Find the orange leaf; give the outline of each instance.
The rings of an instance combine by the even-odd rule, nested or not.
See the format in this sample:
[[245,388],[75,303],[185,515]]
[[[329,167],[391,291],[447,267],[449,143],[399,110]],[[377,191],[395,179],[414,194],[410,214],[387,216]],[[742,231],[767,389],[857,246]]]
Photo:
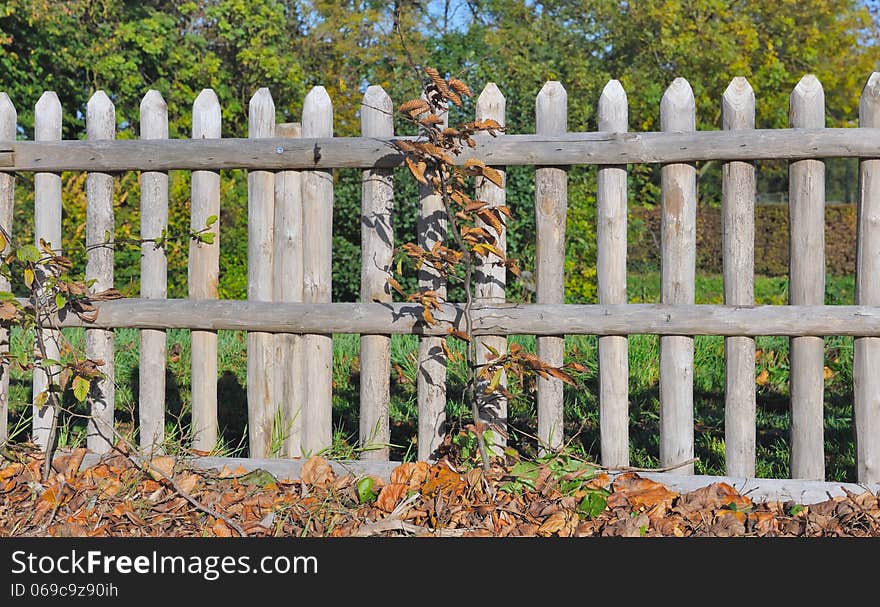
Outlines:
[[212,527],[212,530],[217,537],[232,537],[232,532],[226,524],[222,519],[217,519]]
[[390,513],[399,502],[406,494],[409,488],[407,484],[399,483],[393,483],[382,487],[375,503],[377,508]]
[[495,185],[500,188],[504,188],[504,181],[502,173],[495,169],[490,167],[484,166],[482,169],[482,175],[491,182]]
[[159,481],[173,476],[174,464],[174,458],[171,456],[162,456],[153,458],[150,462],[150,467],[149,472],[154,480]]
[[424,185],[429,185],[424,175],[424,171],[426,166],[424,162],[415,163],[410,157],[406,157],[405,161],[409,169],[412,174],[420,183]]
[[302,481],[307,484],[320,485],[324,485],[333,481],[335,475],[329,463],[321,457],[313,456],[306,461],[303,465],[301,473]]

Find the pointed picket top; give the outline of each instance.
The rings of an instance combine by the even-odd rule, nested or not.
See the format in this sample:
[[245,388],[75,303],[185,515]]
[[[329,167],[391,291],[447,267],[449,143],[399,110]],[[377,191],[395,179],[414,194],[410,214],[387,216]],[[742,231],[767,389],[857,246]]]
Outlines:
[[61,105],[56,93],[53,91],[45,91],[35,105],[35,140],[40,141],[48,141],[61,139],[62,119],[62,110]]
[[628,128],[628,99],[626,93],[618,79],[611,79],[604,87],[598,102],[598,130],[604,132],[626,132]]
[[733,78],[722,97],[722,128],[726,130],[751,129],[755,127],[755,97],[753,88],[745,77],[738,76]]
[[249,134],[249,138],[267,138],[274,137],[275,129],[275,105],[270,92],[268,88],[262,87],[257,90],[250,100],[248,114]]
[[97,90],[87,103],[86,122],[87,137],[90,139],[113,139],[115,135],[115,106],[103,90]]
[[196,99],[193,105],[193,112],[192,121],[193,125],[192,138],[221,138],[221,111],[219,101],[215,92],[211,89],[203,89]]
[[791,94],[790,99],[789,122],[791,128],[823,128],[825,124],[825,103],[823,86],[814,74],[806,74],[797,84]]
[[873,72],[869,78],[863,91],[860,99],[859,110],[859,126],[873,128],[880,126],[880,72]]
[[321,86],[314,86],[304,99],[302,119],[303,138],[324,137],[333,137],[333,108],[331,99],[325,87]]
[[661,127],[662,131],[683,132],[695,130],[695,101],[693,91],[688,81],[681,77],[677,77],[665,91],[660,103],[660,115]]
[[391,98],[381,86],[373,85],[367,88],[363,98],[361,110],[361,125],[362,135],[366,137],[393,137],[393,114],[394,110]]
[[475,116],[477,120],[493,119],[501,125],[505,126],[506,104],[506,99],[498,87],[494,82],[487,83],[477,99]]
[[567,130],[567,92],[559,81],[548,81],[544,85],[536,98],[536,132],[541,134],[552,135],[564,134]]
[[17,112],[8,95],[4,92],[0,92],[0,140],[15,140],[16,136]]
[[167,104],[159,91],[151,89],[144,96],[140,105],[140,135],[141,139],[164,139],[168,138],[168,119]]

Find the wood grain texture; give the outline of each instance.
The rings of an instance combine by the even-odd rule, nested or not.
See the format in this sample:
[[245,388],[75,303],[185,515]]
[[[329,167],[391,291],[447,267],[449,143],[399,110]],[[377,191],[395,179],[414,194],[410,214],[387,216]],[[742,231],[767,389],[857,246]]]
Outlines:
[[[506,267],[498,264],[499,259],[491,255],[487,257],[478,256],[475,275],[475,302],[482,304],[503,304],[506,299]],[[494,428],[491,450],[495,455],[502,455],[506,444],[508,406],[507,399],[500,393],[484,394],[488,381],[478,382],[477,394],[480,401],[480,420]],[[489,82],[477,98],[475,119],[480,120],[492,119],[502,126],[506,124],[506,99],[495,83]],[[497,186],[486,178],[476,177],[475,199],[486,202],[492,207],[506,205],[506,188]],[[507,352],[507,340],[505,336],[486,336],[478,339],[476,361],[478,365],[487,364],[488,346],[503,355]],[[476,225],[485,229],[496,238],[495,246],[506,254],[507,250],[507,233],[506,226],[498,233],[489,225],[478,219]],[[504,167],[494,166],[498,171],[506,187],[506,174]],[[507,385],[506,374],[502,373],[498,386],[505,389]]]
[[[253,170],[248,172],[248,277],[247,298],[251,301],[272,301],[274,297],[274,263],[275,174],[269,171]],[[276,350],[275,337],[269,333],[252,331],[247,334],[247,387],[249,455],[255,457],[266,457],[271,453],[276,407]],[[275,106],[268,88],[260,88],[252,97],[249,104],[249,137],[255,139],[275,136]]]
[[[60,250],[62,246],[61,229],[62,206],[61,187],[61,176],[53,173],[37,173],[34,178],[35,184],[34,216],[35,220],[35,244],[39,247],[41,239],[54,249]],[[57,95],[52,91],[46,91],[35,104],[35,139],[39,141],[56,141],[61,139],[62,109]],[[32,428],[32,441],[43,449],[47,444],[54,413],[53,408],[47,405],[40,407],[34,406]],[[43,332],[46,354],[50,359],[59,360],[59,348],[60,333],[53,330],[47,330]],[[33,395],[34,399],[48,388],[50,382],[46,372],[41,369],[35,369],[33,375]],[[57,370],[50,367],[48,372],[53,375],[57,374]],[[39,355],[39,349],[35,347],[35,352]]]
[[[419,461],[432,461],[446,433],[447,358],[440,344],[446,337],[435,336],[419,339],[417,381],[418,433],[417,438]],[[431,186],[419,185],[420,207],[417,221],[418,245],[425,250],[430,250],[436,241],[445,245],[448,233],[448,217],[441,197],[435,194]],[[435,290],[441,300],[446,298],[447,293],[446,282],[430,264],[424,264],[418,271],[419,290]],[[448,113],[440,113],[444,126],[448,125]]]
[[[326,170],[311,170],[302,172],[304,239],[304,302],[321,303],[331,301],[333,207],[333,173]],[[314,453],[332,445],[332,335],[323,329],[320,334],[312,333],[305,337],[305,348],[307,399],[304,413],[303,446],[306,453]],[[304,101],[302,120],[303,138],[333,137],[333,106],[325,87],[317,86],[308,93]]]
[[[880,375],[876,372],[880,364],[880,339],[873,337],[861,337],[854,340],[853,374],[854,384],[854,417],[857,469],[858,482],[880,482]],[[860,184],[857,231],[856,290],[855,301],[857,305],[880,305],[880,160],[861,160],[860,165]],[[860,99],[859,127],[880,126],[880,72],[874,72],[868,80]]]
[[[662,211],[661,226],[661,302],[669,304],[693,304],[695,295],[696,206],[696,168],[690,164],[675,163],[664,165],[661,170]],[[660,342],[660,466],[677,465],[694,457],[693,369],[694,342],[691,336],[662,336]],[[663,95],[660,108],[661,126],[664,131],[693,131],[695,127],[695,105],[692,89],[684,78],[676,78]],[[686,474],[694,474],[693,463],[679,470]]]
[[[364,170],[362,178],[361,241],[361,302],[389,302],[393,299],[387,281],[392,275],[392,262],[394,239],[392,220],[394,190],[391,169]],[[390,354],[390,335],[361,335],[360,342],[360,400],[359,445],[362,449],[361,459],[388,460],[390,439],[389,419],[391,359]],[[393,103],[387,93],[380,86],[371,86],[365,91],[361,111],[361,133],[365,137],[393,138]]]
[[[824,227],[825,196],[825,168],[824,161],[809,159],[791,163],[789,169],[790,274],[789,291],[791,304],[820,305],[824,302],[825,275]],[[793,478],[823,480],[825,471],[823,429],[824,383],[824,340],[819,337],[797,337],[790,341],[791,444],[791,473]],[[798,128],[823,128],[825,121],[824,92],[818,78],[807,74],[796,86],[790,97],[790,126]]]
[[[725,163],[722,168],[722,227],[724,302],[731,305],[752,305],[754,301],[754,211],[756,195],[756,177],[754,164],[737,161]],[[747,337],[730,337],[725,339],[725,453],[726,473],[732,476],[753,477],[755,473],[756,443],[755,340]],[[732,80],[722,97],[722,127],[727,130],[746,130],[755,128],[755,95],[746,78],[738,77]]]
[[[561,166],[536,169],[535,180],[536,247],[536,303],[562,303],[564,295],[564,277],[565,235],[567,203],[567,170]],[[563,383],[557,378],[537,378],[538,439],[542,450],[553,450],[562,446],[564,435],[563,420]],[[560,82],[550,81],[543,86],[536,99],[536,133],[541,134],[561,134],[567,130],[567,94]],[[536,352],[539,359],[548,364],[557,367],[563,365],[564,339],[561,335],[537,338]]]
[[[612,133],[602,132],[569,133],[558,135],[508,135],[484,140],[454,159],[459,165],[472,157],[491,165],[508,166],[524,165],[557,166],[580,164],[680,163],[693,161],[830,158],[837,157],[880,158],[880,129],[835,128],[831,129],[760,129],[744,132],[729,131]],[[403,157],[389,140],[358,137],[333,138],[305,137],[294,142],[276,138],[257,141],[235,138],[212,141],[174,140],[164,141],[122,140],[111,143],[82,141],[46,142],[0,142],[0,170],[48,172],[91,170],[110,172],[133,170],[164,171],[175,169],[195,170],[242,169],[282,170],[348,168],[393,168],[403,164]]]
[[[598,167],[597,176],[597,283],[599,304],[625,304],[627,300],[626,283],[627,233],[627,173],[625,164]],[[611,467],[629,466],[628,341],[624,336],[605,336],[598,339],[599,373],[600,434],[601,461],[603,465]],[[611,80],[605,86],[598,102],[598,128],[603,131],[624,132],[628,131],[628,102],[626,94],[618,80]]]
[[[303,302],[303,236],[302,179],[299,171],[281,171],[275,175],[274,296],[276,302]],[[285,457],[302,456],[302,437],[303,415],[306,392],[304,372],[303,336],[295,334],[282,334],[275,337],[276,351],[276,381],[277,401],[281,410],[280,421],[281,455]],[[301,123],[276,124],[276,135],[289,138],[301,138],[302,130]]]
[[[164,439],[165,413],[166,333],[160,330],[147,329],[140,332],[139,359],[139,435],[141,448],[147,454],[159,451]],[[141,239],[158,239],[168,224],[168,176],[166,172],[146,171],[141,174]],[[141,297],[148,299],[163,299],[167,297],[167,259],[164,247],[157,247],[151,242],[144,242],[141,249]],[[166,139],[168,135],[168,118],[167,105],[158,90],[150,90],[143,99],[140,108],[140,138],[145,139]]]
[[[217,334],[213,331],[193,331],[191,338],[192,406],[192,448],[202,451],[211,451],[216,444],[218,433],[217,406],[217,388],[218,362]],[[219,219],[209,229],[214,235],[213,243],[190,240],[188,268],[188,296],[194,300],[209,300],[218,298],[220,229]],[[220,171],[193,171],[191,183],[191,213],[190,228],[194,231],[205,230],[208,218],[220,215]],[[192,136],[194,140],[204,141],[221,138],[221,112],[218,98],[212,89],[204,89],[194,101],[192,117]]]
[[[15,176],[11,173],[0,172],[0,225],[7,235],[13,236],[13,217],[15,190]],[[8,439],[8,415],[9,379],[10,365],[4,360],[0,360],[0,445]],[[6,92],[0,92],[0,140],[14,140],[16,136],[17,112]],[[0,328],[0,354],[8,353],[10,344],[8,328]],[[0,276],[0,291],[11,291],[11,283],[6,277]],[[4,256],[9,250],[8,241],[0,251]]]

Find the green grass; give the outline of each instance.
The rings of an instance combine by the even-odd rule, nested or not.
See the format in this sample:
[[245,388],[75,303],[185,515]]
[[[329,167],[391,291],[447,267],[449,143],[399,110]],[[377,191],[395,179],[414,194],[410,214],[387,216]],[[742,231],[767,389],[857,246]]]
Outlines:
[[[789,476],[789,447],[788,338],[758,337],[756,369],[761,385],[757,385],[757,475],[763,477]],[[698,335],[695,339],[694,401],[697,472],[709,474],[724,474],[724,385],[723,338]],[[833,480],[856,481],[852,420],[852,338],[833,336],[826,339],[826,364],[831,375],[825,384],[826,477]],[[635,334],[629,337],[631,465],[647,467],[659,466],[659,337]],[[243,332],[219,331],[218,415],[222,432],[217,451],[227,454],[246,454],[246,340]],[[577,360],[588,369],[579,376],[582,389],[565,388],[566,436],[572,438],[571,447],[592,458],[599,459],[597,340],[596,336],[570,336],[565,339],[567,361]],[[392,336],[391,421],[392,458],[413,458],[417,429],[416,370],[416,336]],[[355,335],[338,335],[334,337],[334,455],[357,456],[359,369],[359,338]],[[180,351],[168,364],[166,387],[169,435],[172,441],[185,440],[189,424],[190,386],[189,373],[190,355],[188,331],[168,331],[168,348]],[[138,331],[116,330],[116,406],[122,426],[136,422],[138,371]],[[535,452],[536,421],[533,385],[511,387],[517,397],[509,406],[513,444],[526,454]],[[30,377],[15,371],[11,374],[10,425],[19,427],[21,437],[27,434],[30,396]],[[469,407],[462,401],[465,367],[459,361],[449,365],[448,414],[452,423],[467,422]],[[756,278],[756,303],[781,304],[787,302],[787,281],[783,278]],[[630,302],[658,302],[659,274],[630,276]],[[825,302],[845,305],[853,301],[853,279],[828,277]],[[719,276],[697,276],[697,303],[721,303],[723,286]],[[66,420],[59,437],[62,444],[81,444],[85,423],[76,418]],[[13,330],[11,344],[13,352],[26,351],[31,337]],[[535,339],[529,336],[513,336],[509,339],[534,353]],[[68,331],[72,343],[82,344],[82,331]]]

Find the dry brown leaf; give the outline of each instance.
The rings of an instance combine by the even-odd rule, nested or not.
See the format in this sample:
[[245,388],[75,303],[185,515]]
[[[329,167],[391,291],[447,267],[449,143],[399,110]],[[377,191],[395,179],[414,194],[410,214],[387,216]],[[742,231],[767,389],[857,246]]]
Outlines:
[[430,466],[427,462],[421,461],[416,462],[410,462],[402,463],[393,470],[390,476],[390,482],[393,484],[406,484],[411,490],[418,490],[428,477]]
[[651,508],[659,504],[663,504],[667,508],[671,507],[673,501],[679,494],[670,490],[666,486],[646,478],[641,477],[635,473],[630,472],[619,475],[612,484],[615,492],[623,493],[634,510],[638,510]]
[[173,456],[159,456],[150,460],[149,473],[152,478],[157,481],[160,481],[173,476],[175,462]]
[[200,479],[200,475],[189,473],[178,479],[175,479],[177,486],[183,491],[187,493],[191,493]]
[[233,469],[226,465],[224,466],[218,475],[219,478],[232,478],[246,475],[249,472],[241,465]]
[[323,458],[316,456],[311,456],[303,465],[301,475],[303,482],[312,485],[322,486],[333,481],[335,476],[329,463]]
[[24,468],[24,464],[18,462],[14,462],[0,469],[0,480],[5,480],[13,477],[20,473]]
[[386,512],[390,513],[408,492],[408,485],[401,483],[393,483],[383,487],[380,491],[375,503],[376,507]]
[[232,537],[233,533],[232,531],[226,524],[222,519],[217,519],[212,526],[212,530],[215,536],[220,537]]

